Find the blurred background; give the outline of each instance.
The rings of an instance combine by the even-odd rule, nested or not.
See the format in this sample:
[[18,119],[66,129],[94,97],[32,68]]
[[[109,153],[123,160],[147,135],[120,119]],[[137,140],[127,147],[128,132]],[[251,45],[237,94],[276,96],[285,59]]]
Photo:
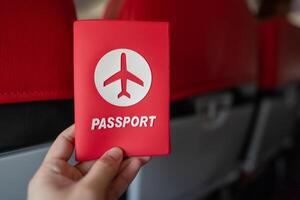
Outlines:
[[163,21],[170,22],[171,68],[171,136],[172,152],[169,157],[156,157],[144,168],[121,199],[136,200],[288,200],[300,199],[300,89],[300,0],[217,0],[213,1],[197,0],[38,0],[0,0],[0,155],[0,199],[25,199],[27,184],[40,163],[51,142],[58,133],[74,122],[73,110],[73,21],[78,20],[98,19],[115,20]]

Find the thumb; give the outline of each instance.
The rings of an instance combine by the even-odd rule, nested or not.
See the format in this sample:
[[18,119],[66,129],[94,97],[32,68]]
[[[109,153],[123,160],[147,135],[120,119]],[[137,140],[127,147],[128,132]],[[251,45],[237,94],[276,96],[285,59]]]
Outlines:
[[96,161],[90,170],[82,180],[82,182],[88,186],[91,190],[98,191],[99,191],[99,189],[107,190],[113,180],[117,175],[122,161],[123,159],[123,152],[120,148],[114,147],[105,153],[101,158]]

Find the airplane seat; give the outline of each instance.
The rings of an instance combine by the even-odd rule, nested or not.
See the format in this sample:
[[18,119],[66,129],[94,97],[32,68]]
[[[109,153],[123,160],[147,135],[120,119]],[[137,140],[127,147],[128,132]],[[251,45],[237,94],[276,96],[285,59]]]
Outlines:
[[156,157],[146,166],[142,170],[128,191],[128,199],[132,200],[137,199],[194,199],[202,197],[215,190],[237,179],[240,165],[240,156],[253,110],[254,106],[251,99],[255,91],[255,85],[257,78],[257,54],[255,21],[252,17],[245,2],[238,0],[221,0],[217,2],[192,0],[188,2],[184,2],[177,0],[146,0],[142,1],[136,0],[112,0],[107,4],[106,9],[102,17],[108,19],[136,20],[149,21],[170,21],[171,79],[171,155],[167,157]]
[[259,26],[258,32],[259,36],[260,58],[260,67],[259,71],[260,77],[259,87],[260,93],[258,100],[256,111],[257,116],[253,123],[252,130],[252,136],[246,158],[244,169],[245,173],[254,173],[274,158],[279,152],[292,144],[291,136],[295,125],[297,114],[297,102],[299,101],[297,88],[300,78],[300,59],[298,55],[300,54],[300,29],[292,25],[285,19],[281,17],[274,17],[262,22]]
[[0,108],[0,125],[1,129],[0,140],[0,169],[3,176],[0,180],[0,199],[25,199],[28,182],[41,161],[48,146],[42,145],[35,148],[33,145],[49,142],[54,139],[58,133],[68,126],[73,123],[73,106],[72,102],[73,90],[73,55],[72,38],[73,22],[76,17],[72,0],[53,0],[9,1],[5,0],[0,2]]

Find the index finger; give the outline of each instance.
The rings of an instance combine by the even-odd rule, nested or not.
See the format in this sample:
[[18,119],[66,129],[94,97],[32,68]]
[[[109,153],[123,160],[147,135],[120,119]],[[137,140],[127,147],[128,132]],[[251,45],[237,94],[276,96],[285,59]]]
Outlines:
[[59,135],[51,146],[45,158],[45,160],[57,159],[62,160],[68,161],[70,158],[72,154],[74,147],[74,142],[75,140],[74,135],[75,131],[74,124],[72,125],[66,129]]

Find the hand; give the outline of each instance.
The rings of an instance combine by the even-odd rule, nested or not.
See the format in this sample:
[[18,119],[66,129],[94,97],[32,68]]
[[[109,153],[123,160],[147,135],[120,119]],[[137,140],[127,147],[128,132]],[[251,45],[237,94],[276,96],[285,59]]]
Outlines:
[[113,148],[106,152],[101,158],[96,161],[89,161],[77,163],[74,167],[67,162],[70,158],[74,148],[74,125],[73,125],[61,133],[50,148],[43,162],[29,184],[28,191],[28,200],[83,200],[114,200],[119,198],[124,192],[137,174],[141,167],[150,160],[150,157],[130,158],[123,161],[123,151],[119,148]]

